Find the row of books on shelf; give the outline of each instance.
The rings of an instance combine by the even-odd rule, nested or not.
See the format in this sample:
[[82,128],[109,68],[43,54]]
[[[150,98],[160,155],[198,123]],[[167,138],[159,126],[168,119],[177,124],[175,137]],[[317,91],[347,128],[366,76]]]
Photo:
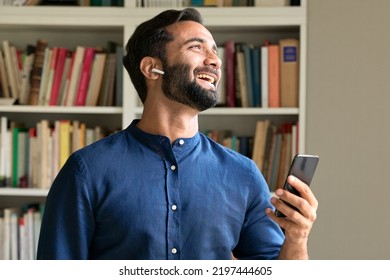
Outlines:
[[36,256],[42,217],[44,206],[43,204],[33,204],[18,208],[8,208],[0,209],[0,260],[32,260],[36,259]]
[[247,6],[270,7],[298,6],[300,6],[300,0],[167,0],[163,1],[157,0],[137,0],[136,7],[181,7],[185,6],[204,7],[243,7]]
[[299,39],[295,38],[286,38],[274,43],[267,41],[262,45],[256,45],[228,40],[222,45],[218,47],[218,52],[222,62],[223,68],[222,79],[218,88],[220,101],[218,105],[229,107],[257,107],[266,108],[293,107],[295,108],[299,106]]
[[0,143],[0,182],[2,187],[29,188],[35,188],[48,189],[59,171],[71,153],[108,135],[110,132],[99,126],[91,128],[86,126],[86,124],[77,120],[68,120],[64,119],[51,122],[47,120],[42,120],[37,123],[35,127],[26,128],[23,124],[12,122],[8,122],[7,117],[2,116],[1,120]]
[[217,142],[254,160],[259,169],[262,173],[269,186],[271,192],[277,188],[282,186],[292,160],[293,156],[298,153],[298,135],[299,123],[293,123],[273,124],[270,120],[266,119],[257,121],[254,136],[236,136],[231,131],[221,130],[212,130],[205,132],[208,136]]
[[[300,0],[136,0],[136,7],[183,7],[187,6],[206,7],[231,7],[248,6],[271,7],[298,6],[300,5]],[[84,6],[107,7],[124,7],[124,0],[0,0],[0,6],[22,6],[45,5],[50,5],[54,6],[58,5],[65,6]]]
[[106,7],[110,6],[115,7],[115,6],[122,7],[124,6],[124,0],[0,0],[0,6],[28,6],[45,5],[58,6],[56,5],[65,6],[89,6]]
[[48,41],[43,39],[38,39],[36,44],[30,44],[24,49],[18,48],[7,40],[2,40],[2,49],[0,49],[0,97],[7,98],[13,98],[17,104],[26,105],[71,106],[122,106],[123,72],[122,58],[123,54],[123,47],[113,42],[109,42],[106,48],[98,47],[76,46],[73,50],[63,47],[49,46]]

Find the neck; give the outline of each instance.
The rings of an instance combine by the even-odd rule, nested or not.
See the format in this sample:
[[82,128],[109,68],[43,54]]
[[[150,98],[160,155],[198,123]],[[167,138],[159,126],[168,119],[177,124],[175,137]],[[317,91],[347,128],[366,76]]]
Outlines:
[[141,119],[137,125],[138,128],[147,133],[165,136],[169,138],[172,144],[177,138],[191,138],[197,133],[199,128],[198,123],[198,111],[173,101],[167,102],[145,102],[144,110]]

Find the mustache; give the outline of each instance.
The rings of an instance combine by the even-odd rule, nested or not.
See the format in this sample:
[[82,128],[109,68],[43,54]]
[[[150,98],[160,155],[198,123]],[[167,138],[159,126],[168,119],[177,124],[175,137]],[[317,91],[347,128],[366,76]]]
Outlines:
[[215,69],[209,66],[206,66],[202,67],[197,67],[194,71],[195,74],[202,72],[204,73],[204,72],[208,73],[206,72],[216,75],[218,78],[219,74],[218,76],[218,71]]

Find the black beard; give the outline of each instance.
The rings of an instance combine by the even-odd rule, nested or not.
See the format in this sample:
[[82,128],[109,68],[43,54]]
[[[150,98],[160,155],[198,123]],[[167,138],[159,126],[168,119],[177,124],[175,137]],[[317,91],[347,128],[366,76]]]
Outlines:
[[215,106],[217,102],[217,94],[216,90],[209,90],[205,89],[196,83],[197,82],[189,80],[190,66],[186,64],[178,64],[171,66],[167,66],[165,63],[164,68],[165,75],[163,75],[162,88],[163,92],[167,98],[189,106],[199,111],[203,111],[210,108]]

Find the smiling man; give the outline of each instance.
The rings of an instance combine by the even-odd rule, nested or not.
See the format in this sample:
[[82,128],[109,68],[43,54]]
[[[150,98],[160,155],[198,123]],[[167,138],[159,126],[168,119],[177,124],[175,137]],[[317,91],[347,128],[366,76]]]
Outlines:
[[[293,196],[280,190],[279,196],[299,210],[288,209],[276,199],[270,197],[267,184],[254,162],[248,158],[216,143],[198,131],[198,113],[216,105],[218,83],[221,77],[221,61],[218,56],[216,44],[210,32],[203,26],[200,14],[195,9],[189,8],[181,11],[168,10],[139,25],[127,43],[123,62],[144,106],[143,118],[134,121],[125,129],[72,154],[56,178],[47,198],[38,249],[38,259],[231,259],[232,253],[238,259],[306,259],[308,236],[316,215],[317,201],[307,186],[298,180],[289,182],[302,193],[302,197]],[[274,215],[274,207],[281,207],[287,218],[279,218]],[[285,236],[281,231],[280,227],[285,228]]]

